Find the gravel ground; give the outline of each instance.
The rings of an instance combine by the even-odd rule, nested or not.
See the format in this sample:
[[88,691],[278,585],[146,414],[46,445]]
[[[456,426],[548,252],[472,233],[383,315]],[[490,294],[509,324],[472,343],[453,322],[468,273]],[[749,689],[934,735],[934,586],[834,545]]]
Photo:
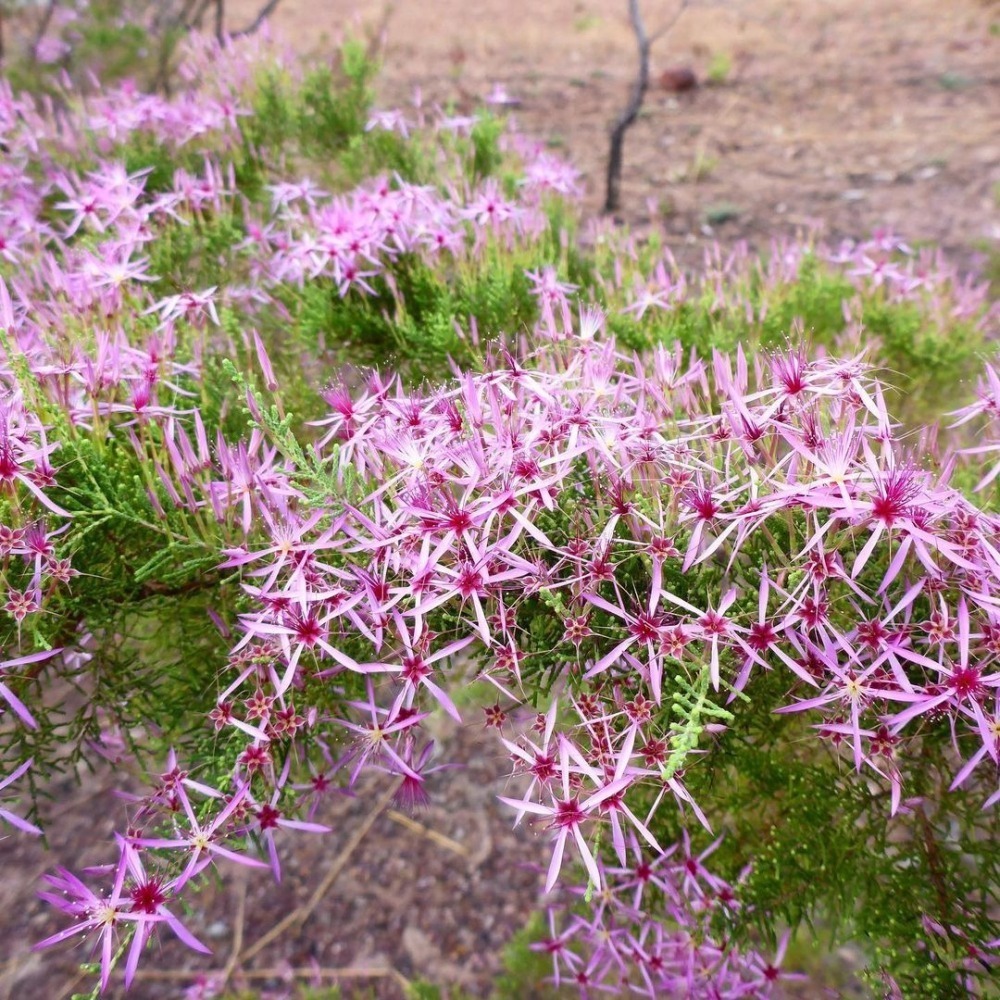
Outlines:
[[[459,986],[475,996],[487,995],[504,946],[539,902],[546,843],[528,830],[511,830],[511,812],[495,800],[504,788],[506,765],[494,735],[473,724],[461,728],[447,720],[438,731],[441,759],[465,764],[430,778],[431,804],[416,814],[398,812],[386,798],[392,787],[388,778],[360,781],[355,798],[340,796],[325,803],[315,818],[333,828],[331,834],[285,834],[282,881],[276,885],[267,871],[224,866],[221,880],[205,889],[186,924],[216,952],[205,960],[162,935],[162,949],[150,955],[130,996],[145,1000],[179,996],[200,972],[224,969],[238,940],[249,957],[237,964],[231,984],[259,988],[280,984],[289,969],[357,970],[359,974],[341,979],[344,994],[396,1000],[404,995],[405,981],[423,978],[444,986]],[[48,856],[38,840],[12,836],[0,845],[4,875],[0,888],[0,914],[7,914],[0,940],[0,999],[59,1000],[72,994],[84,951],[65,945],[40,956],[29,951],[32,943],[64,926],[58,914],[34,896],[38,878],[58,859],[76,868],[104,861],[113,830],[124,825],[127,805],[112,795],[116,777],[108,768],[76,787],[68,780],[58,792]],[[257,951],[254,946],[262,936],[308,901],[322,885],[326,889],[306,918]]]

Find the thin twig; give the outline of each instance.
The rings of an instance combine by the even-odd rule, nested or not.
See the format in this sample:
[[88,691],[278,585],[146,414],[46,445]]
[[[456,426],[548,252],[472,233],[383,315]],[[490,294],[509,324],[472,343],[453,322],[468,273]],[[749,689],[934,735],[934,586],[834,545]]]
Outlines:
[[224,43],[225,37],[224,27],[225,15],[225,0],[215,0],[215,36],[217,41],[220,45]]
[[391,820],[457,854],[464,856],[469,854],[468,848],[460,843],[391,808],[386,814]]
[[85,971],[81,971],[76,974],[77,975],[64,986],[62,990],[58,995],[58,1000],[69,1000],[77,991],[77,989],[86,977],[87,973]]
[[30,54],[30,58],[33,63],[37,61],[37,54],[38,48],[48,29],[55,11],[57,4],[57,0],[48,0],[40,22],[37,28],[31,48]]
[[190,19],[198,0],[186,0],[180,10],[172,20],[165,22],[159,38],[160,49],[158,59],[158,69],[153,81],[153,90],[158,91],[162,89],[166,96],[170,97],[171,60],[175,51],[177,41],[176,30],[187,31]]
[[[920,829],[921,841],[930,879],[937,899],[940,921],[944,926],[949,923],[951,906],[946,877],[940,853],[931,823],[922,803],[916,810],[916,814]],[[925,740],[920,751],[925,764],[924,773],[924,780],[929,780],[931,773],[930,746]]]
[[671,19],[650,36],[650,43],[651,45],[664,36],[672,29],[683,12],[688,6],[689,0],[681,0]]
[[[325,979],[374,978],[390,978],[406,990],[412,985],[408,979],[396,969],[390,968],[358,966],[346,966],[341,968],[309,967],[294,968],[280,967],[240,971],[240,978],[250,980],[285,979],[290,977],[300,979],[318,978]],[[173,981],[190,979],[198,976],[213,977],[214,973],[194,970],[160,970],[138,969],[137,978],[155,981]]]
[[370,829],[385,810],[396,793],[401,782],[396,781],[385,792],[365,819],[356,830],[335,860],[323,880],[317,887],[306,903],[298,907],[266,933],[237,958],[240,962],[249,960],[288,929],[301,926],[320,903]]
[[638,0],[629,0],[630,17],[637,44],[639,59],[639,70],[626,106],[616,121],[611,132],[606,184],[605,213],[611,213],[619,209],[624,137],[627,130],[634,123],[642,104],[648,86],[650,41],[645,31]]
[[234,33],[233,37],[241,37],[255,33],[271,15],[278,6],[281,0],[268,0],[260,10],[254,20],[245,28]]
[[237,888],[237,904],[233,942],[231,952],[223,973],[223,982],[228,983],[231,976],[238,963],[243,942],[245,922],[246,897],[247,893],[246,881],[244,877],[240,877]]
[[152,35],[159,35],[163,29],[164,25],[171,22],[173,15],[173,8],[176,0],[165,0],[165,2],[161,2],[156,9],[150,25]]
[[190,21],[180,26],[186,31],[197,30],[201,30],[205,16],[210,7],[214,6],[216,0],[201,0],[201,1]]
[[919,822],[921,834],[921,841],[928,869],[930,880],[936,895],[940,920],[945,926],[948,922],[950,905],[948,892],[941,857],[929,819],[921,806],[916,810]]
[[177,13],[171,18],[166,21],[165,30],[179,29],[186,30],[193,25],[198,15],[197,10],[199,3],[204,3],[204,0],[184,0],[183,4]]

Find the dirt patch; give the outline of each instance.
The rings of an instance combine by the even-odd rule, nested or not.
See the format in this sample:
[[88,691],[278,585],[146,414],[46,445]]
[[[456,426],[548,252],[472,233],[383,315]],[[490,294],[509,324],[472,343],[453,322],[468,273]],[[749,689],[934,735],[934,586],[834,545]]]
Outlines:
[[[321,883],[330,882],[317,905],[303,920],[237,965],[229,987],[267,988],[311,980],[291,970],[316,970],[315,985],[340,982],[344,996],[403,1000],[405,983],[419,977],[485,997],[500,967],[503,948],[539,902],[546,841],[527,830],[511,831],[510,811],[495,800],[505,790],[508,767],[495,736],[474,723],[461,728],[447,721],[437,727],[441,759],[463,765],[429,778],[430,805],[413,814],[385,806],[359,842],[352,843],[355,833],[384,801],[390,779],[360,781],[356,797],[334,797],[314,817],[332,828],[331,834],[287,834],[282,841],[282,880],[277,885],[268,873],[223,864],[220,877],[192,900],[196,911],[183,918],[187,927],[214,950],[213,957],[196,956],[164,933],[146,958],[129,997],[152,1000],[181,997],[201,972],[222,971],[239,941],[247,954],[265,934],[307,902]],[[66,925],[55,909],[35,897],[40,877],[60,862],[75,870],[113,860],[113,831],[127,825],[127,806],[113,795],[121,776],[108,769],[76,785],[70,778],[55,791],[59,805],[50,810],[50,854],[38,840],[22,836],[6,838],[0,849],[5,877],[0,882],[0,998],[64,999],[94,982],[80,976],[78,965],[89,958],[83,949],[61,946],[43,954],[31,953],[32,944]],[[113,985],[108,997],[123,997],[120,985]],[[329,976],[330,969],[346,973],[339,980]]]

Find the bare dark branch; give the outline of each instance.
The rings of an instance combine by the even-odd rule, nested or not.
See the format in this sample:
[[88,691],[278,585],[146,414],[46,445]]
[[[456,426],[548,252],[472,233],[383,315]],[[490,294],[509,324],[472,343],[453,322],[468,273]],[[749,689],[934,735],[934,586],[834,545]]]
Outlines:
[[225,33],[224,29],[225,13],[225,0],[215,0],[215,37],[221,45],[224,41]]
[[157,37],[163,37],[180,29],[188,30],[192,22],[192,15],[198,5],[198,0],[184,0],[176,10],[173,3],[164,4],[159,10],[152,23],[152,34]]
[[252,34],[259,30],[265,22],[279,5],[280,0],[268,0],[260,10],[252,23],[245,28],[234,33],[232,37],[240,37]]
[[203,16],[205,10],[215,0],[167,0],[155,5],[156,13],[152,22],[152,34],[159,37],[168,32],[180,29],[189,30],[199,18]]
[[172,60],[182,33],[189,32],[213,0],[201,0],[201,7],[198,8],[199,0],[185,0],[180,9],[176,13],[171,9],[169,18],[164,17],[159,26],[159,38],[158,68],[152,84],[154,91],[162,90],[169,97],[171,92]]
[[48,0],[43,14],[36,31],[30,52],[30,58],[32,62],[36,62],[38,49],[48,29],[57,6],[57,0]]
[[606,178],[606,194],[603,212],[610,213],[617,211],[620,206],[620,193],[624,140],[626,132],[636,119],[641,108],[649,83],[649,56],[653,40],[663,36],[675,23],[687,5],[688,0],[682,0],[672,20],[652,38],[647,35],[638,0],[629,0],[630,19],[636,39],[639,57],[639,69],[627,105],[612,127]]

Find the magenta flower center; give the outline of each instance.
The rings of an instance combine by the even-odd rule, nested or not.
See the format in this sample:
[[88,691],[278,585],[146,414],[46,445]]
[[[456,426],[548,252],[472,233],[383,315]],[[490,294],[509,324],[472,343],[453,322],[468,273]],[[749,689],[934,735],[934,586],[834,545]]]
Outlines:
[[133,906],[133,911],[149,914],[156,914],[165,901],[166,897],[159,882],[155,879],[149,879],[133,887],[130,896]]
[[559,828],[571,828],[581,825],[585,818],[585,814],[581,808],[577,798],[559,801],[556,806],[556,811],[553,818],[553,826]]

